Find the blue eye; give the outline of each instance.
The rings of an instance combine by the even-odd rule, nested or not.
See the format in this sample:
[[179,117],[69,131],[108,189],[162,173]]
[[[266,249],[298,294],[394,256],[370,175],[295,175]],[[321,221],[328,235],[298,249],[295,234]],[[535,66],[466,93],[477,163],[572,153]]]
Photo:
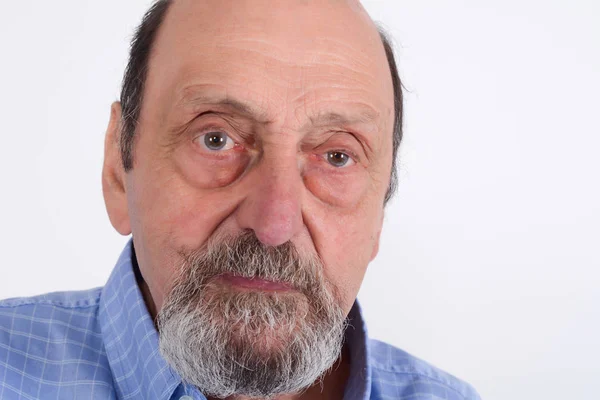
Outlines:
[[335,167],[338,168],[346,167],[352,165],[354,161],[348,154],[340,151],[333,151],[326,153],[326,158],[329,163],[330,164]]
[[197,138],[197,139],[203,147],[210,151],[217,151],[228,150],[234,147],[234,142],[226,133],[218,131],[212,131],[214,132],[209,132]]

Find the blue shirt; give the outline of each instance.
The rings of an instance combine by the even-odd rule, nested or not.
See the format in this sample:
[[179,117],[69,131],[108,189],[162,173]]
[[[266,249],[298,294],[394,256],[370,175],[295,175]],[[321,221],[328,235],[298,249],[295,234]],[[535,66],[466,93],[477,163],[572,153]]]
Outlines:
[[[19,298],[0,301],[0,399],[132,399],[177,400],[206,399],[196,388],[183,384],[181,379],[160,355],[158,348],[158,333],[144,302],[137,280],[131,240],[121,255],[105,287],[83,291],[59,292],[28,298]],[[352,328],[347,329],[346,338],[350,351],[351,372],[345,390],[344,400],[418,399],[423,400],[475,400],[480,398],[469,385],[397,348],[368,338],[357,302],[349,315]]]

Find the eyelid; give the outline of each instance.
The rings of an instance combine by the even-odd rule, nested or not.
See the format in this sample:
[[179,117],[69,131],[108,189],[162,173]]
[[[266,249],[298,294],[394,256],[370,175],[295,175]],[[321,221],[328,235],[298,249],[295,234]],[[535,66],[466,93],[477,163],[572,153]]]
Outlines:
[[[326,149],[327,152],[336,151],[345,153],[352,157],[357,163],[361,162],[363,159],[363,155],[366,157],[364,146],[358,136],[351,132],[343,130],[331,131],[330,135],[326,136],[322,144],[317,148]],[[356,150],[352,149],[355,145],[358,149]]]
[[343,146],[337,147],[335,145],[331,146],[327,146],[330,148],[323,153],[326,154],[333,152],[338,152],[345,153],[357,163],[361,162],[361,157],[354,151],[347,147]]
[[197,122],[195,127],[191,130],[194,135],[194,139],[201,135],[214,131],[222,132],[226,134],[237,144],[242,144],[246,147],[253,147],[254,139],[252,133],[242,126],[235,126],[233,122],[223,117],[220,113],[212,111],[207,111],[198,115],[195,119]]
[[222,127],[217,125],[210,124],[208,125],[203,127],[199,129],[194,129],[194,136],[197,137],[202,136],[208,133],[215,132],[220,132],[225,133],[228,137],[232,138],[232,136],[229,131],[228,129]]

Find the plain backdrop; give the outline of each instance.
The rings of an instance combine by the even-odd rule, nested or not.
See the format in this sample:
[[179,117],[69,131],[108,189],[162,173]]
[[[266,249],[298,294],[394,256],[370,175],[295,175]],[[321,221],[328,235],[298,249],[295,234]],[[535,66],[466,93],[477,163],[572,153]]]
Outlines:
[[[387,208],[380,254],[370,266],[360,293],[371,335],[400,347],[472,383],[486,400],[550,399],[598,399],[600,395],[600,158],[600,3],[596,0],[518,0],[408,1],[364,1],[365,8],[395,37],[400,70],[406,89],[405,137],[400,154],[400,183],[398,195]],[[130,37],[150,1],[146,0],[92,0],[15,1],[1,0],[0,56],[0,298],[38,294],[49,291],[90,288],[104,284],[126,240],[113,231],[105,212],[100,182],[104,135],[111,102],[118,98]]]

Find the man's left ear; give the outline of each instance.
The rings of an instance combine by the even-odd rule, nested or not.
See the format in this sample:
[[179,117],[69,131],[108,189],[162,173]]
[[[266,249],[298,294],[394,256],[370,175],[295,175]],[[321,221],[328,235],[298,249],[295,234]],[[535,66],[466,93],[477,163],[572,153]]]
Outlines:
[[379,249],[380,238],[382,229],[384,216],[384,212],[382,212],[381,215],[380,219],[379,228],[375,235],[374,239],[373,248],[371,256],[370,261],[373,261],[376,256],[377,256]]
[[128,206],[125,177],[126,176],[121,159],[119,142],[121,131],[121,104],[118,102],[114,102],[111,107],[111,112],[110,119],[105,138],[104,161],[102,175],[102,185],[105,204],[111,224],[121,235],[129,235],[131,232],[131,228],[128,210]]

